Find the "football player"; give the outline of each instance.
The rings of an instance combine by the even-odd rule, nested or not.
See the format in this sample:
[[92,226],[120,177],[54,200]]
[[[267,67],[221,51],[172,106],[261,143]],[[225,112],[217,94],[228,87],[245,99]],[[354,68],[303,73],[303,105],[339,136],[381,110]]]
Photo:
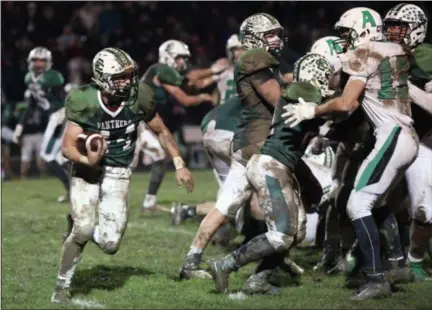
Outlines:
[[247,264],[262,259],[255,272],[245,283],[243,290],[247,293],[271,293],[276,290],[267,281],[270,271],[276,266],[270,260],[274,260],[275,254],[279,253],[282,260],[293,246],[303,241],[306,234],[306,214],[300,194],[300,186],[294,174],[295,167],[301,158],[306,147],[307,136],[312,132],[318,132],[318,126],[322,124],[322,120],[312,120],[294,128],[287,128],[281,116],[284,106],[297,102],[299,97],[307,97],[309,102],[321,103],[322,98],[329,95],[329,80],[334,72],[332,66],[323,56],[316,54],[307,54],[296,62],[294,69],[294,82],[284,90],[284,99],[275,108],[270,134],[265,141],[260,152],[252,156],[247,165],[247,178],[248,184],[244,189],[243,195],[249,194],[253,191],[257,193],[260,208],[264,214],[268,232],[259,235],[225,257],[210,264],[210,270],[212,274],[217,292],[227,292],[229,274]]
[[30,51],[27,59],[29,72],[25,75],[25,83],[28,88],[27,93],[29,93],[29,106],[26,113],[23,114],[15,128],[13,139],[15,143],[19,142],[23,133],[24,127],[31,115],[37,112],[33,110],[43,111],[49,115],[49,119],[48,124],[44,132],[41,149],[41,156],[48,166],[61,181],[66,191],[66,195],[57,198],[59,202],[65,202],[69,201],[69,177],[65,169],[62,166],[64,160],[60,158],[61,138],[64,131],[64,100],[65,96],[64,87],[64,77],[59,71],[52,69],[52,56],[50,51],[44,47],[36,47]]
[[[217,80],[218,91],[220,100],[219,104],[205,115],[201,123],[201,131],[203,135],[203,143],[209,160],[213,168],[219,187],[221,187],[227,177],[230,165],[230,152],[231,142],[236,128],[239,122],[242,109],[241,103],[237,95],[234,79],[234,63],[243,52],[243,49],[237,35],[233,35],[227,40],[226,47],[227,56],[231,63],[229,67],[220,74],[211,76],[197,82],[207,86]],[[208,201],[204,204],[200,204],[196,206],[191,206],[176,204],[173,216],[173,222],[178,225],[185,218],[194,216],[197,214],[206,215],[212,208]]]
[[[196,105],[206,102],[212,102],[212,97],[208,94],[204,93],[192,96],[185,93],[180,87],[183,83],[184,75],[189,66],[189,59],[191,55],[188,46],[183,42],[176,40],[168,40],[159,46],[159,62],[149,67],[144,75],[142,76],[141,81],[146,83],[152,87],[154,94],[154,100],[156,104],[156,110],[166,125],[170,132],[174,133],[178,131],[182,124],[182,120],[184,113],[184,107]],[[157,210],[157,200],[156,196],[164,177],[167,166],[167,159],[162,159],[153,163],[151,171],[151,177],[147,193],[143,203],[143,211],[150,212]]]
[[[404,3],[397,5],[389,10],[384,19],[385,29],[387,40],[409,46],[414,57],[409,79],[409,91],[414,103],[420,104],[412,106],[414,126],[420,139],[419,153],[416,159],[406,172],[407,183],[411,204],[411,238],[408,261],[416,280],[424,280],[429,278],[423,266],[424,253],[432,236],[432,186],[430,179],[432,172],[432,132],[431,128],[432,116],[432,94],[427,94],[426,84],[432,82],[432,45],[424,42],[426,35],[428,21],[424,12],[417,5]],[[426,96],[426,100],[420,99]],[[425,109],[430,113],[424,113]]]
[[[118,250],[127,225],[129,204],[128,200],[131,171],[128,167],[133,158],[137,135],[137,127],[140,121],[145,121],[158,136],[160,142],[172,157],[176,171],[176,178],[179,185],[183,184],[189,192],[193,190],[193,182],[191,174],[185,166],[173,137],[155,110],[155,96],[151,86],[145,82],[139,83],[137,75],[138,69],[137,65],[127,53],[117,48],[106,48],[96,54],[93,60],[93,80],[95,84],[85,85],[70,92],[66,100],[66,116],[68,121],[62,144],[62,152],[73,164],[71,186],[71,215],[68,219],[68,229],[63,243],[60,264],[55,289],[51,300],[55,303],[67,302],[70,298],[70,284],[86,243],[91,240],[107,254],[114,255]],[[93,151],[89,142],[86,146],[87,155],[83,155],[77,148],[78,136],[86,131],[100,133],[103,137],[102,142],[97,140],[97,149]],[[95,222],[98,210],[98,226]]]
[[247,18],[241,25],[239,38],[245,51],[239,58],[235,66],[235,82],[238,96],[243,107],[239,124],[236,129],[231,147],[231,165],[228,174],[214,208],[203,220],[187,255],[186,262],[180,272],[180,277],[191,271],[201,271],[200,264],[203,251],[211,239],[216,230],[220,227],[227,217],[234,217],[239,209],[250,202],[251,193],[246,175],[246,164],[253,154],[257,153],[264,142],[269,133],[274,108],[281,98],[281,86],[284,82],[279,71],[279,63],[273,55],[278,55],[283,48],[283,41],[281,37],[283,28],[275,18],[265,13],[257,13]]
[[[343,70],[350,75],[342,95],[333,99],[322,105],[315,106],[300,99],[298,105],[287,110],[287,122],[294,126],[305,120],[341,113],[351,113],[361,105],[373,126],[376,139],[373,149],[361,165],[356,177],[355,184],[348,201],[347,210],[356,232],[363,258],[367,282],[352,299],[359,300],[391,295],[390,284],[385,280],[380,256],[379,237],[377,226],[371,212],[372,208],[380,203],[389,190],[398,183],[405,172],[417,156],[418,150],[418,137],[413,127],[407,81],[410,67],[409,57],[401,45],[384,41],[381,16],[376,12],[368,8],[355,8],[344,13],[335,26],[341,33],[341,38],[345,40],[348,51],[341,56]],[[364,91],[364,96],[359,97]]]

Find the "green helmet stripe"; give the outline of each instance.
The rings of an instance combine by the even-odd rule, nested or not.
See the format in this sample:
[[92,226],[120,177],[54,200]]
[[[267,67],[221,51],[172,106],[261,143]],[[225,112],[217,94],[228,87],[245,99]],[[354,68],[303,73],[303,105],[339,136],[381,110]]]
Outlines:
[[133,62],[131,58],[123,51],[119,49],[115,48],[106,48],[105,50],[110,53],[114,55],[114,56],[122,67],[125,67],[129,65],[133,65]]

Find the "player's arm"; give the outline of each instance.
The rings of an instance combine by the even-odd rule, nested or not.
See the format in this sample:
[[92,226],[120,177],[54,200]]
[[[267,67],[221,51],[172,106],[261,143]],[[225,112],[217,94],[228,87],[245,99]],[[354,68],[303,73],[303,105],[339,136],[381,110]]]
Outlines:
[[217,61],[209,68],[200,69],[196,69],[189,71],[186,75],[187,78],[191,81],[202,80],[200,79],[210,78],[214,75],[218,75],[219,74],[228,68],[229,64],[228,60],[226,58],[222,58]]
[[250,80],[255,90],[270,104],[275,107],[278,103],[281,97],[281,89],[279,84],[271,70],[269,68],[265,68],[265,69],[255,72],[250,75]]
[[289,72],[291,73],[286,73],[283,75],[283,79],[284,83],[288,85],[289,84],[293,83],[293,73]]
[[188,192],[190,192],[193,190],[194,184],[191,173],[187,168],[182,158],[178,147],[172,134],[168,129],[158,114],[156,114],[151,121],[146,124],[155,132],[162,147],[169,153],[173,160],[174,165],[176,170],[176,176],[178,184],[184,184]]
[[79,91],[72,91],[66,99],[65,107],[67,123],[62,143],[62,154],[71,161],[75,163],[80,163],[92,167],[96,167],[105,152],[107,145],[104,139],[102,145],[99,141],[97,151],[92,151],[90,145],[87,148],[87,156],[80,153],[77,147],[78,136],[84,132],[83,128],[80,124],[84,122],[85,116],[87,112],[85,105],[80,97]]
[[410,82],[408,82],[409,90],[409,95],[414,104],[418,105],[420,107],[427,112],[432,115],[432,93],[428,93],[419,88]]
[[336,114],[341,113],[351,113],[359,107],[359,103],[358,99],[363,91],[365,87],[365,83],[363,80],[350,78],[347,83],[341,96],[330,100],[326,103],[321,105],[315,106],[314,113],[314,117],[322,117]]
[[220,77],[219,75],[212,75],[212,76],[197,80],[189,80],[188,86],[194,87],[198,89],[203,89],[208,87],[216,82],[218,82]]
[[200,104],[207,101],[212,101],[212,97],[208,94],[190,95],[186,94],[179,86],[177,86],[166,84],[162,84],[163,88],[171,95],[181,104],[185,106],[191,106]]

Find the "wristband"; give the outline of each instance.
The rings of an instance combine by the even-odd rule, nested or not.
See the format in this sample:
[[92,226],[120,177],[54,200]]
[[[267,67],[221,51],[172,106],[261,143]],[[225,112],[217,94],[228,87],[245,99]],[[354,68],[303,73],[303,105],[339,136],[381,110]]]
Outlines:
[[90,165],[88,157],[84,155],[80,155],[79,159],[79,163],[85,164],[86,165]]
[[173,163],[175,167],[176,171],[177,170],[181,169],[185,167],[185,164],[183,160],[180,156],[177,156],[173,158]]

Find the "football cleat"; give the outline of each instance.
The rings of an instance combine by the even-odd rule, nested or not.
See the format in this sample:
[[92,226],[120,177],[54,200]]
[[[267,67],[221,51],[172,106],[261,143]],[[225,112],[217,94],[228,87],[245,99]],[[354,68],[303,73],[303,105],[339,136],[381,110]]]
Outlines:
[[60,303],[58,304],[69,303],[71,300],[71,294],[69,289],[60,288],[56,288],[51,298],[51,302],[54,303]]
[[356,295],[351,298],[351,300],[357,301],[370,299],[377,298],[387,297],[391,295],[392,291],[391,290],[390,284],[387,282],[378,283],[376,282],[368,282],[368,283],[361,287],[359,291]]
[[268,279],[272,271],[273,270],[265,270],[255,274],[251,275],[245,282],[243,286],[243,292],[249,295],[258,294],[273,294],[277,293],[281,290],[274,286],[269,283]]

